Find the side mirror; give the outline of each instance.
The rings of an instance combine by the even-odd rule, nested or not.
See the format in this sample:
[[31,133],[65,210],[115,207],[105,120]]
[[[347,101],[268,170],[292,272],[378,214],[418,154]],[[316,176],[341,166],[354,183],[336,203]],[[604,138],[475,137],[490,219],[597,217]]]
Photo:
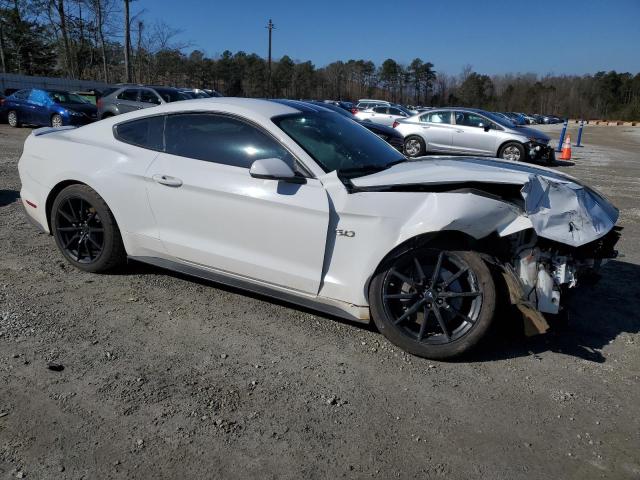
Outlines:
[[279,180],[292,183],[306,183],[306,179],[304,177],[298,176],[295,173],[284,161],[278,158],[268,158],[264,159],[260,159],[253,162],[249,172],[252,177],[261,179],[274,180]]
[[492,126],[493,125],[489,123],[487,124],[483,127],[485,132],[487,132],[493,128]]

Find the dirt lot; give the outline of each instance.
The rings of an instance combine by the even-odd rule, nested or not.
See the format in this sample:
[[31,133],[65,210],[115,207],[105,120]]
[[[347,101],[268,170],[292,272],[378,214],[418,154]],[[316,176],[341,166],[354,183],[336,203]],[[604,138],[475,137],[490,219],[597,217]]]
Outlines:
[[[470,358],[454,363],[439,363],[404,355],[371,329],[134,263],[119,273],[101,276],[78,272],[62,261],[52,238],[36,232],[23,217],[18,197],[20,185],[16,166],[28,129],[13,130],[3,124],[0,128],[0,479],[193,478],[364,478],[537,479],[640,478],[640,157],[640,128],[590,127],[583,138],[586,148],[574,149],[575,164],[557,167],[591,183],[612,198],[621,210],[621,223],[626,229],[619,249],[627,256],[606,266],[603,279],[596,287],[585,288],[572,300],[570,325],[562,331],[528,339],[501,327],[493,340]],[[62,372],[47,370],[48,361],[65,365]],[[543,127],[557,137],[559,126]]]

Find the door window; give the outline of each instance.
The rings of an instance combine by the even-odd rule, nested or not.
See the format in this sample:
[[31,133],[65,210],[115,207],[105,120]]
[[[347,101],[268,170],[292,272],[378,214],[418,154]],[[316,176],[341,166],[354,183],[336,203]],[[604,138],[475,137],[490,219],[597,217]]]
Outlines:
[[278,158],[286,162],[294,171],[299,170],[292,155],[281,145],[277,141],[248,123],[226,116],[211,114],[178,114],[168,116],[166,122],[166,152],[170,154],[237,167],[249,168],[255,160],[269,158]]
[[379,106],[372,109],[376,113],[383,114],[387,114],[388,112],[388,108],[383,106]]
[[140,102],[154,104],[160,104],[161,102],[157,95],[152,91],[148,90],[141,90],[140,95]]
[[117,98],[121,100],[133,101],[137,101],[138,97],[138,90],[136,89],[127,89],[118,94]]
[[455,111],[456,124],[459,125],[482,128],[486,126],[490,123],[487,119],[481,116],[471,112]]
[[399,109],[394,107],[390,107],[388,110],[388,113],[392,115],[399,116],[406,116],[406,115],[403,111]]
[[163,151],[164,116],[158,115],[125,122],[115,126],[114,133],[115,137],[119,140],[127,143],[152,150]]
[[451,116],[449,111],[442,111],[438,112],[432,112],[425,114],[420,117],[421,122],[433,123],[446,124],[451,124]]

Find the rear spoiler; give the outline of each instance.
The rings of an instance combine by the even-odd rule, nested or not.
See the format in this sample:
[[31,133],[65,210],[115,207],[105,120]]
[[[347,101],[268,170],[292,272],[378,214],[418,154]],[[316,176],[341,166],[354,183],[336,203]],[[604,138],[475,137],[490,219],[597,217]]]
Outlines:
[[63,126],[61,127],[47,127],[39,128],[33,131],[32,133],[34,136],[38,136],[47,134],[57,132],[74,129],[78,128],[75,126]]

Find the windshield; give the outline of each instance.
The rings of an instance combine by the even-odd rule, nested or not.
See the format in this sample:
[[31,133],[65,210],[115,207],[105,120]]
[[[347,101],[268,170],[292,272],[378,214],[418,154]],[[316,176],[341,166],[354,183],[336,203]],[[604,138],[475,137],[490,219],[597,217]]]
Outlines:
[[54,103],[61,104],[86,104],[90,103],[88,100],[76,94],[62,91],[50,91],[46,93]]
[[395,164],[407,160],[400,153],[386,142],[370,131],[345,117],[328,112],[310,112],[283,116],[273,118],[273,121],[315,160],[325,172],[337,171],[340,175],[348,177],[355,177],[383,170]]
[[514,121],[508,119],[494,113],[484,111],[486,112],[482,112],[482,114],[490,119],[499,125],[500,125],[507,128],[512,128],[516,125]]

